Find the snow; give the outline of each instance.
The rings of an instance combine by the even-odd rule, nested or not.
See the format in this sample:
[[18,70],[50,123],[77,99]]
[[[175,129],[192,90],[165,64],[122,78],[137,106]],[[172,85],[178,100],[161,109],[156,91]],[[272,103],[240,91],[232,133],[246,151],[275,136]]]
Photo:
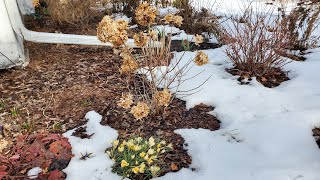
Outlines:
[[169,7],[171,6],[164,8],[160,8],[158,9],[159,15],[160,16],[164,16],[171,13],[171,14],[175,14],[179,12],[179,10],[177,8],[173,7]]
[[[320,66],[320,48],[312,51],[306,62],[293,62],[285,66],[286,70],[292,70],[289,74],[291,79],[278,87],[271,89],[264,87],[255,80],[249,85],[239,85],[235,77],[226,72],[225,69],[233,64],[223,53],[224,47],[217,49],[204,51],[209,55],[210,63],[202,67],[194,67],[187,76],[192,76],[205,69],[203,74],[189,81],[181,86],[181,90],[191,89],[201,83],[206,77],[211,76],[209,80],[203,87],[202,91],[193,95],[182,98],[187,101],[187,107],[190,108],[197,104],[202,103],[214,106],[215,110],[211,113],[217,116],[222,122],[222,128],[216,132],[203,129],[182,129],[174,131],[182,135],[188,145],[186,148],[193,159],[191,167],[197,170],[187,169],[183,169],[175,173],[169,173],[156,180],[191,180],[195,179],[202,180],[215,179],[232,180],[236,179],[257,180],[292,180],[296,179],[303,180],[319,180],[320,158],[320,151],[316,144],[311,132],[313,127],[320,124],[320,74],[318,70]],[[117,133],[109,127],[104,127],[99,124],[101,116],[91,111],[86,117],[89,118],[88,127],[88,133],[96,133],[91,140],[83,140],[71,136],[72,131],[65,134],[70,140],[75,156],[65,171],[68,175],[68,179],[89,179],[95,177],[103,179],[120,179],[117,175],[111,173],[112,162],[103,151],[112,145],[109,143],[117,137]],[[94,157],[84,161],[79,159],[79,154],[86,151],[94,153]],[[197,53],[195,52],[187,52],[181,63],[185,63]],[[177,58],[183,53],[176,53]]]
[[[88,119],[87,128],[87,133],[90,134],[95,133],[90,139],[82,139],[71,135],[76,130],[74,129],[69,131],[64,134],[65,137],[69,138],[69,141],[72,146],[72,152],[75,156],[71,159],[70,163],[67,168],[63,170],[67,175],[67,179],[74,180],[87,180],[106,179],[119,180],[122,178],[112,173],[110,167],[113,165],[113,161],[109,158],[105,152],[106,149],[112,146],[111,143],[112,141],[117,139],[118,135],[117,131],[109,127],[103,126],[100,123],[103,117],[96,112],[92,111],[86,114],[86,119]],[[92,153],[92,157],[85,160],[80,160],[81,154],[85,154],[87,152]]]
[[[185,146],[192,159],[191,169],[186,168],[174,173],[169,173],[162,177],[156,178],[156,180],[209,180],[213,179],[226,180],[320,180],[320,151],[312,134],[312,129],[316,126],[320,126],[320,60],[320,48],[311,50],[305,62],[299,62],[293,61],[285,66],[284,70],[289,71],[289,81],[284,82],[276,88],[266,88],[254,79],[247,85],[240,85],[236,76],[227,73],[225,69],[232,67],[232,62],[224,53],[225,46],[220,48],[203,51],[208,54],[210,63],[202,67],[195,66],[187,74],[185,79],[202,72],[200,76],[195,77],[180,86],[180,90],[192,89],[201,84],[208,78],[211,77],[202,87],[201,91],[186,97],[178,97],[186,101],[187,108],[191,108],[198,104],[203,103],[215,107],[214,111],[210,112],[221,120],[221,129],[216,131],[201,129],[178,129],[174,131],[183,137],[189,146]],[[122,179],[118,175],[112,174],[111,169],[113,162],[104,152],[118,136],[117,131],[109,127],[100,125],[101,116],[95,112],[89,112],[86,116],[89,120],[87,129],[89,134],[95,133],[91,139],[82,139],[71,136],[73,130],[66,133],[72,145],[75,156],[65,170],[70,180],[103,179]],[[188,35],[176,27],[172,31],[177,34],[172,39],[191,39],[193,35]],[[194,58],[197,52],[186,52],[178,66],[181,67],[190,60]],[[222,6],[233,7],[235,11],[239,11],[236,1],[223,1]],[[93,157],[86,160],[80,160],[80,153],[93,152]],[[183,53],[175,53],[175,60],[180,59]],[[221,8],[221,13],[228,13],[231,9],[225,10]],[[319,28],[314,34],[320,34]],[[158,30],[164,27],[158,25]]]
[[27,174],[28,178],[31,179],[36,179],[38,176],[42,171],[43,170],[39,167],[35,167],[31,169],[30,169]]

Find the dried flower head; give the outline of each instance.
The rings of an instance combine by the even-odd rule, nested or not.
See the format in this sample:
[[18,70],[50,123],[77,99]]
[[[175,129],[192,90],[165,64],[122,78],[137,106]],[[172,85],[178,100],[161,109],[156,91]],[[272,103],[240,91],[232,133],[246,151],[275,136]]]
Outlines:
[[146,2],[144,2],[139,5],[135,11],[136,19],[139,25],[146,26],[150,25],[155,22],[156,17],[158,13],[157,9],[155,7],[151,6]]
[[201,66],[207,64],[209,62],[208,57],[208,55],[201,51],[199,51],[196,56],[194,60],[194,63],[195,61],[196,65]]
[[138,34],[134,34],[133,38],[134,40],[134,44],[139,47],[143,47],[147,45],[148,41],[148,37],[145,33],[141,32]]
[[127,73],[131,73],[135,71],[139,68],[138,64],[134,58],[133,58],[131,54],[127,53],[122,53],[119,55],[123,58],[123,62],[120,68],[120,73],[123,74]]
[[129,93],[130,94],[123,94],[121,98],[118,102],[117,105],[125,109],[129,109],[133,103],[133,95]]
[[201,43],[203,43],[204,39],[202,35],[200,35],[196,34],[195,37],[195,44],[198,46],[200,46]]
[[120,19],[118,20],[112,20],[110,16],[105,16],[99,24],[97,30],[97,35],[99,40],[105,43],[108,42],[112,43],[114,45],[112,46],[118,47],[122,45],[128,40],[128,36],[127,32],[128,28],[128,23],[125,21]]
[[34,0],[32,1],[33,3],[33,7],[36,8],[40,6],[40,4],[39,0]]
[[183,18],[180,16],[175,16],[173,22],[176,26],[180,27],[183,23]]
[[171,24],[173,22],[174,16],[174,15],[170,13],[166,15],[163,20],[165,21],[165,24]]
[[148,105],[146,103],[142,102],[138,102],[136,106],[132,107],[131,112],[129,113],[133,114],[134,117],[138,120],[142,119],[148,116],[150,111],[150,109]]
[[176,16],[172,14],[167,14],[164,18],[163,20],[165,21],[165,24],[175,25],[179,27],[183,24],[183,18],[180,16],[176,15]]
[[149,30],[148,34],[153,41],[157,41],[158,39],[158,31],[153,29],[151,30]]
[[156,92],[155,96],[155,100],[156,100],[158,106],[168,106],[171,100],[172,96],[172,95],[167,88],[162,91],[160,91]]

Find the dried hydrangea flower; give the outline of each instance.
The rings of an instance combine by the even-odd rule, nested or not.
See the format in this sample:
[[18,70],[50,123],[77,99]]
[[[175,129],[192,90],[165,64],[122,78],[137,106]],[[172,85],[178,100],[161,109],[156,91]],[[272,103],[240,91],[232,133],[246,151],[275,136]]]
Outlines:
[[148,41],[148,37],[142,32],[138,33],[140,34],[134,34],[133,38],[134,40],[134,44],[139,47],[143,47],[147,45]]
[[34,0],[32,1],[33,3],[33,7],[36,8],[40,6],[40,4],[39,0]]
[[172,95],[167,88],[162,91],[160,91],[156,92],[155,96],[155,100],[156,100],[158,106],[168,106],[171,100],[172,96]]
[[164,18],[163,20],[165,21],[165,24],[173,24],[179,27],[183,24],[183,18],[180,16],[176,15],[176,16],[172,14],[167,14]]
[[97,36],[100,41],[105,43],[108,42],[109,42],[114,45],[112,46],[118,47],[122,45],[128,40],[128,36],[127,32],[128,28],[128,23],[125,21],[120,19],[118,20],[112,20],[110,16],[105,16],[99,24],[97,30]]
[[195,37],[195,44],[198,46],[200,46],[201,43],[203,43],[204,39],[202,35],[200,35],[196,34]]
[[156,17],[158,13],[157,9],[155,7],[151,6],[146,2],[144,2],[139,5],[135,11],[136,19],[138,23],[139,24],[143,26],[147,26],[153,24],[155,21]]
[[183,23],[183,18],[180,16],[175,16],[173,22],[176,26],[180,27]]
[[123,58],[123,62],[120,68],[120,73],[123,74],[127,73],[131,73],[135,71],[139,68],[138,64],[134,58],[133,58],[131,54],[125,53],[121,53],[121,55],[119,55]]
[[208,57],[208,55],[201,51],[199,51],[196,56],[194,60],[194,63],[195,61],[196,65],[201,66],[207,64],[209,62]]
[[165,21],[165,24],[171,24],[173,22],[174,16],[174,15],[170,13],[166,15],[163,20]]
[[125,109],[129,109],[133,103],[133,95],[129,93],[130,94],[123,94],[121,98],[118,102],[117,105]]
[[138,102],[136,106],[132,107],[132,108],[130,112],[132,114],[133,114],[134,117],[138,120],[142,119],[148,116],[150,111],[150,109],[148,105],[146,103],[142,102]]

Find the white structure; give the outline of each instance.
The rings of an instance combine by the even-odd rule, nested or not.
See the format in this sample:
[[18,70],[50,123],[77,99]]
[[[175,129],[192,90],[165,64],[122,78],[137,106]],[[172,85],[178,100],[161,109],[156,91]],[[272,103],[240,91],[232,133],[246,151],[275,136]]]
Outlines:
[[9,68],[15,66],[20,66],[25,65],[25,64],[27,60],[24,54],[23,42],[21,37],[16,36],[12,28],[5,4],[4,0],[0,0],[0,31],[0,69]]
[[[0,0],[0,65],[0,69],[9,68],[15,66],[22,66],[27,64],[27,57],[25,54],[23,44],[23,40],[40,43],[68,44],[88,45],[111,46],[111,44],[107,43],[101,43],[96,36],[89,36],[64,34],[52,33],[47,33],[31,31],[25,28],[21,19],[20,12],[25,13],[32,11],[32,8],[29,0],[19,0],[19,6],[16,0]],[[127,43],[128,46],[135,47],[133,40],[129,40]],[[23,10],[19,10],[18,6]]]

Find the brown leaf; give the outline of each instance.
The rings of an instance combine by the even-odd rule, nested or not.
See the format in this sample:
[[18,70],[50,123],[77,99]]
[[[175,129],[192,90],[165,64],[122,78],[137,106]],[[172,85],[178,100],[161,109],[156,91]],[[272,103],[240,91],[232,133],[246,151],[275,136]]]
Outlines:
[[179,170],[178,166],[174,163],[172,163],[171,166],[170,166],[172,171],[178,171]]
[[48,180],[60,180],[64,179],[64,175],[61,171],[57,170],[50,172],[50,175],[48,176]]
[[261,77],[261,81],[263,82],[267,82],[269,80],[265,77]]

